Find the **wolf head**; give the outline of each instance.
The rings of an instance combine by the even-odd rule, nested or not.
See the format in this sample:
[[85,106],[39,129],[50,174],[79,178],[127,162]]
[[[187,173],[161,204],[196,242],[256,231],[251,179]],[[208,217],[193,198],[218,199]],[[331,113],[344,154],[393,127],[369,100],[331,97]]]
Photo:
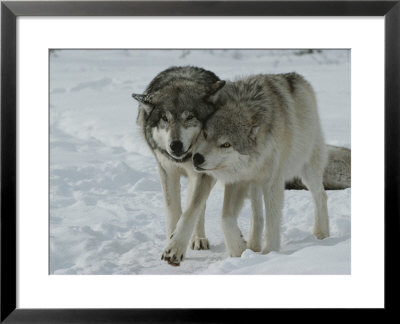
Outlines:
[[219,80],[213,73],[209,81],[215,81],[209,83],[196,79],[195,75],[197,70],[191,67],[177,68],[166,70],[168,73],[158,75],[152,82],[144,94],[133,94],[132,97],[140,102],[140,110],[139,114],[142,114],[142,124],[146,139],[151,147],[160,151],[178,162],[190,155],[192,147],[202,129],[202,126],[207,117],[215,110],[214,105],[207,99],[223,86],[225,82]]
[[[244,88],[240,83],[234,82],[230,82],[220,91],[210,98],[216,105],[216,112],[206,121],[202,133],[199,137],[193,150],[193,155],[192,159],[196,171],[208,173],[214,177],[227,183],[239,180],[246,172],[251,161],[257,154],[257,145],[260,128],[268,119],[266,115],[267,112],[263,103],[265,98],[262,93],[258,94],[254,94],[254,88],[246,86]],[[259,91],[263,92],[260,87]]]

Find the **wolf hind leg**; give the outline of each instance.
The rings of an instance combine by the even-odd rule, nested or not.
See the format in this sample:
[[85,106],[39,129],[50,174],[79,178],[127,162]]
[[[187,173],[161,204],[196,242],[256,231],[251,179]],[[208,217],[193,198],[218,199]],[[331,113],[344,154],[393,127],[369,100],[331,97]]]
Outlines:
[[329,221],[327,205],[327,196],[323,184],[323,168],[318,162],[320,161],[311,161],[303,167],[302,178],[303,182],[312,194],[314,205],[314,213],[315,217],[313,233],[318,239],[322,239],[329,236]]
[[262,195],[262,190],[259,186],[251,185],[249,192],[251,201],[252,213],[250,231],[249,239],[247,245],[248,248],[256,252],[260,252],[261,250],[262,235],[263,229],[263,225],[264,221],[263,218]]

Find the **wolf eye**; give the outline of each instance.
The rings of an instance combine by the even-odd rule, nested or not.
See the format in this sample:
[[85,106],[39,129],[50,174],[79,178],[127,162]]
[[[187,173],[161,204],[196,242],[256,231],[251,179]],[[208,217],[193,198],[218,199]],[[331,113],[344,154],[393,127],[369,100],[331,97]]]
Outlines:
[[166,115],[162,115],[162,119],[166,122],[168,122],[168,119]]
[[195,116],[191,114],[189,115],[188,115],[186,119],[187,121],[193,119],[194,117]]
[[227,148],[231,147],[231,144],[227,142],[221,145],[222,148]]

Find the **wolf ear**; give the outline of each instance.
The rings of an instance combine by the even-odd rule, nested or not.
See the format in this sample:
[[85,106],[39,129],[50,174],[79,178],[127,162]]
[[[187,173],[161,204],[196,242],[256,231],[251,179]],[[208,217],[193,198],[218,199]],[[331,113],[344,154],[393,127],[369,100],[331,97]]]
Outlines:
[[257,134],[259,130],[260,126],[258,125],[254,125],[256,126],[252,126],[250,130],[250,138],[255,141],[257,136]]
[[206,92],[207,96],[210,96],[214,94],[224,87],[224,86],[226,83],[226,81],[222,80],[220,80],[206,87]]
[[250,124],[250,132],[249,137],[253,140],[255,141],[256,138],[259,130],[260,126],[258,122],[258,117],[259,116],[255,115],[251,117]]
[[136,93],[132,94],[132,97],[142,104],[142,106],[146,112],[146,113],[150,113],[153,108],[154,108],[154,104],[151,101],[148,95],[138,94],[134,94]]
[[208,86],[206,86],[205,93],[206,91],[206,95],[204,97],[205,100],[213,104],[216,104],[216,102],[220,96],[213,96],[218,93],[219,90],[223,88],[226,83],[224,80],[220,80]]

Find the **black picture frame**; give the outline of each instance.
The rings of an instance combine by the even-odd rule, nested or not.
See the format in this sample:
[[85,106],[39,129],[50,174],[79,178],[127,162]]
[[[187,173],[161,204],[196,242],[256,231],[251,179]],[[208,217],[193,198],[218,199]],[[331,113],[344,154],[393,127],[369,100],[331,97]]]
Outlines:
[[[0,323],[171,323],[236,322],[245,316],[249,322],[260,316],[266,316],[265,312],[277,310],[259,309],[233,309],[52,309],[21,309],[16,307],[17,294],[16,277],[16,220],[17,202],[16,147],[17,139],[16,116],[16,44],[17,39],[16,20],[18,16],[384,16],[385,22],[385,185],[385,304],[384,310],[376,310],[380,316],[396,309],[396,295],[399,281],[397,267],[392,265],[398,255],[396,240],[399,236],[400,223],[399,218],[399,161],[400,149],[399,144],[400,62],[400,0],[394,1],[149,1],[92,1],[88,2],[66,1],[5,1],[1,3],[1,243],[1,314]],[[296,310],[300,316],[310,316],[308,312]],[[164,290],[169,287],[159,287]]]

